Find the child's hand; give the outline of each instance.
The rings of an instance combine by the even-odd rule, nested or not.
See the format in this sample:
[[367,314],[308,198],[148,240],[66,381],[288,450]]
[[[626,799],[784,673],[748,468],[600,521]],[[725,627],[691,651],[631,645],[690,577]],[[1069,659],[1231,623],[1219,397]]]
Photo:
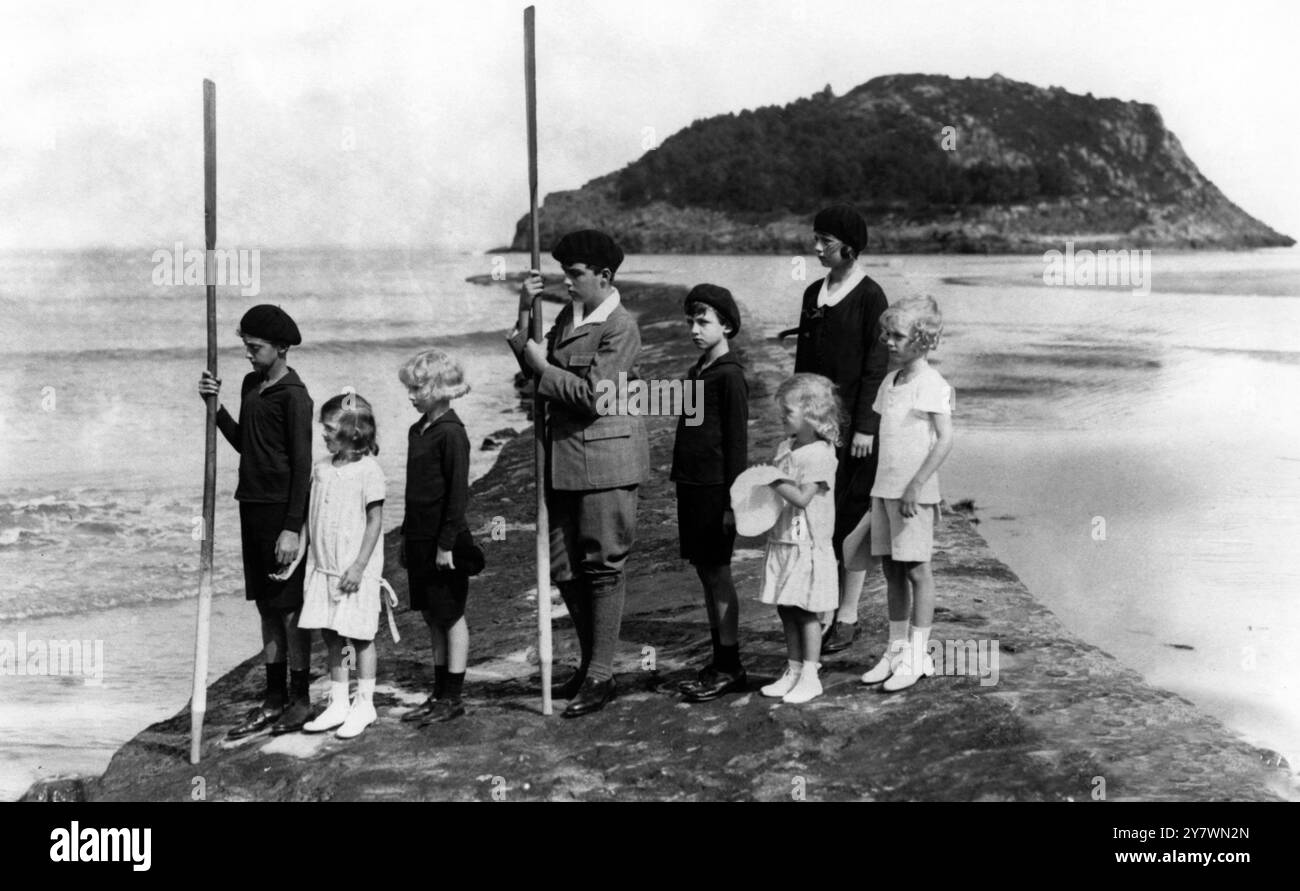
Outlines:
[[531,310],[534,298],[543,291],[545,286],[539,270],[530,270],[530,275],[523,282],[520,289],[519,309],[522,312]]
[[207,396],[219,396],[219,392],[221,384],[221,380],[213,376],[210,372],[205,369],[202,373],[198,385],[198,392],[201,398],[206,399]]
[[874,439],[873,435],[856,432],[853,435],[850,447],[851,456],[855,458],[864,458],[871,454],[873,447]]
[[436,557],[436,565],[438,569],[449,570],[455,569],[452,552],[453,551],[438,547]]
[[905,517],[912,517],[916,515],[918,510],[918,500],[920,488],[914,483],[910,483],[905,490],[901,498],[900,512]]
[[362,580],[364,567],[357,564],[353,564],[344,572],[340,578],[339,587],[340,591],[346,594],[350,594],[356,592],[359,588]]
[[299,546],[299,534],[288,530],[283,530],[277,538],[275,556],[281,570],[287,569],[297,557]]

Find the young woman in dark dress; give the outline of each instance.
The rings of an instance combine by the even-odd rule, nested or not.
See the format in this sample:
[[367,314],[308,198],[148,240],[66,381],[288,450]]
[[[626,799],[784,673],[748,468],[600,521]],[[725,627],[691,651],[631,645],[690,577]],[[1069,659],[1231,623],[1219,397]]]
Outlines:
[[833,543],[841,567],[840,606],[829,618],[822,646],[822,654],[845,650],[857,637],[857,605],[867,571],[846,569],[843,541],[870,512],[870,493],[876,470],[875,440],[880,418],[871,406],[888,369],[888,353],[880,343],[879,318],[889,304],[881,288],[856,263],[869,240],[865,218],[850,205],[835,205],[818,212],[813,223],[815,249],[827,275],[808,286],[803,295],[794,371],[820,374],[834,381],[847,416],[835,483],[836,519]]

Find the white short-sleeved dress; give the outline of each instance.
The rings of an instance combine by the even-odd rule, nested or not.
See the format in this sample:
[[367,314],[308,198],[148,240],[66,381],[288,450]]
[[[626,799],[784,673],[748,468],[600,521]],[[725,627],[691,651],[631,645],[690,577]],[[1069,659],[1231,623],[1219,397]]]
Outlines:
[[832,536],[835,524],[834,486],[837,460],[833,447],[822,439],[794,449],[792,437],[778,445],[774,463],[780,471],[801,486],[814,482],[823,482],[826,488],[814,496],[806,508],[798,508],[787,501],[768,538],[763,585],[759,600],[765,603],[798,607],[815,613],[836,609],[839,602],[838,569],[832,544]]
[[383,567],[383,540],[378,541],[368,561],[359,589],[349,595],[338,590],[341,577],[359,555],[366,525],[366,505],[385,498],[385,478],[376,460],[368,455],[354,462],[336,467],[329,458],[314,465],[309,501],[307,566],[304,587],[304,600],[298,627],[329,629],[354,640],[373,640],[377,632],[381,603],[381,580]]

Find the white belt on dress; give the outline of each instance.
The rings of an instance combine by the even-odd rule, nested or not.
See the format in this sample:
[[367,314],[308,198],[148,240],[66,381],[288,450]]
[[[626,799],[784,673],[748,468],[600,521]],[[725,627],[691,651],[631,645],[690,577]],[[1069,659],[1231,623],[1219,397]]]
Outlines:
[[[392,637],[395,643],[401,640],[393,612],[394,608],[398,605],[398,598],[394,590],[384,577],[372,575],[363,575],[363,579],[377,580],[382,590],[381,598]],[[312,569],[328,576],[337,578],[343,576],[341,572],[327,570],[317,565],[313,565]],[[331,600],[338,602],[349,596],[336,589],[331,594]]]

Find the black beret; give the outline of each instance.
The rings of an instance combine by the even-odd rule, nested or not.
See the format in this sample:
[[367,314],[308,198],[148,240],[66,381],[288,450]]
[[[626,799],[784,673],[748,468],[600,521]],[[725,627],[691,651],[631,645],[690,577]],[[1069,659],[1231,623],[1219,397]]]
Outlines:
[[833,236],[859,253],[865,249],[868,243],[868,228],[865,218],[854,208],[848,205],[840,204],[826,208],[817,213],[813,225],[814,231],[826,233]]
[[605,268],[610,269],[611,273],[616,272],[624,257],[623,251],[611,237],[601,231],[588,229],[571,232],[563,236],[554,246],[551,253],[554,259],[563,266],[569,266],[575,263],[582,263],[596,271]]
[[286,344],[293,346],[301,343],[301,336],[298,328],[292,318],[277,306],[268,304],[256,305],[246,312],[240,321],[239,330],[241,334],[259,338],[270,342]]
[[732,329],[727,337],[733,337],[740,332],[741,321],[739,309],[731,293],[725,288],[711,284],[706,283],[695,286],[688,294],[685,301],[685,307],[688,313],[692,304],[703,304],[713,308],[721,321]]

